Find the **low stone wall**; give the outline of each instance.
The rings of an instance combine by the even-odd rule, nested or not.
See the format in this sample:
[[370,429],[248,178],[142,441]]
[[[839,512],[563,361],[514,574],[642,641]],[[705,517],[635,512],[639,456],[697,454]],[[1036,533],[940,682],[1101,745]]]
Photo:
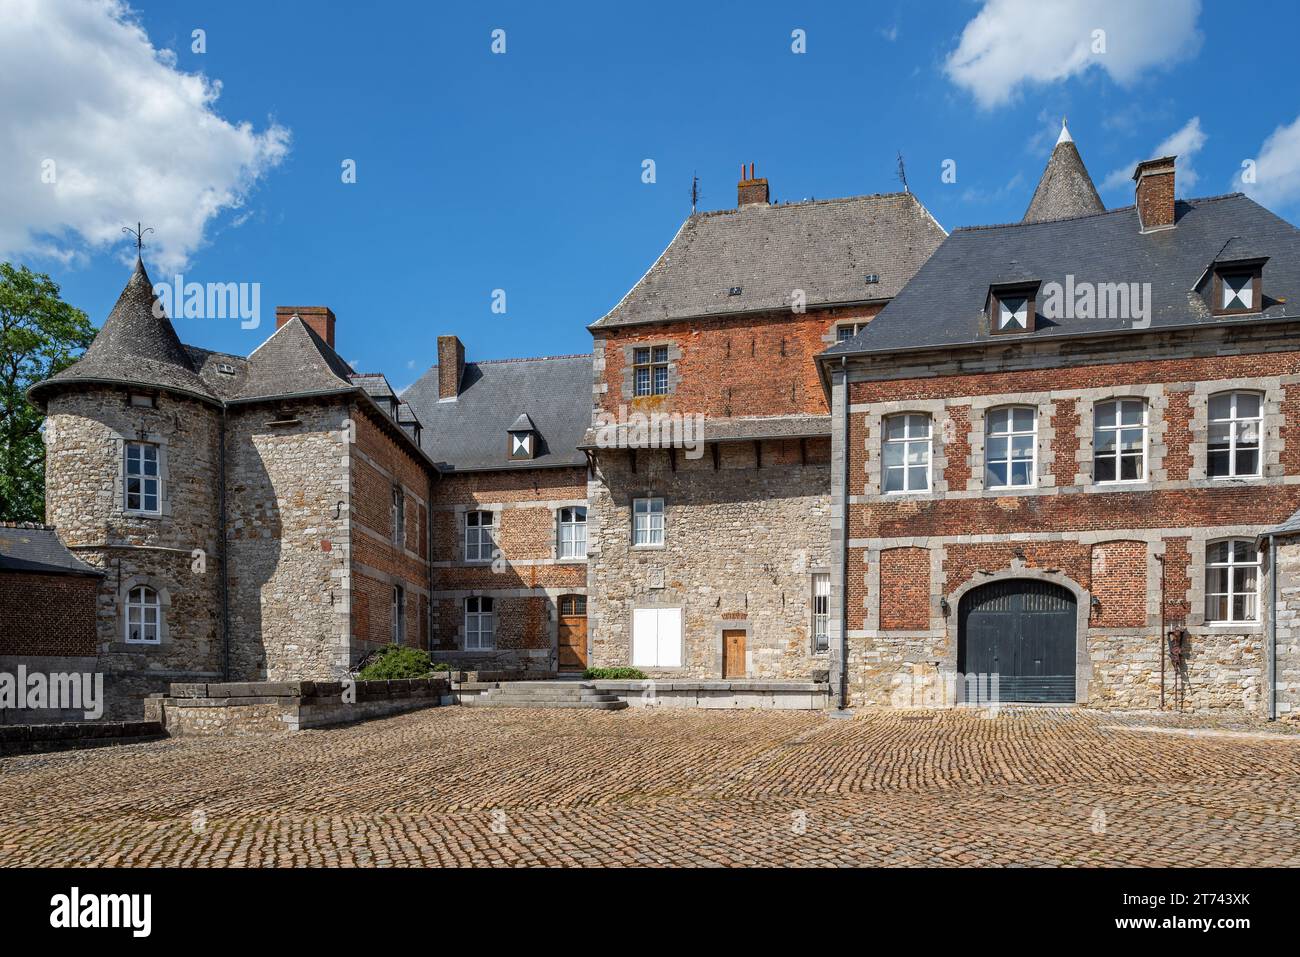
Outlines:
[[152,697],[145,702],[146,716],[158,721],[169,735],[261,736],[356,722],[451,703],[449,682],[444,677],[382,681],[334,682],[299,681],[204,684],[173,684],[169,695]]
[[0,756],[126,744],[154,740],[164,737],[163,726],[157,721],[88,721],[48,724],[0,725]]
[[682,681],[640,680],[626,681],[598,680],[593,682],[597,690],[617,695],[633,707],[788,710],[822,710],[830,705],[830,688],[828,683],[815,682],[743,681]]

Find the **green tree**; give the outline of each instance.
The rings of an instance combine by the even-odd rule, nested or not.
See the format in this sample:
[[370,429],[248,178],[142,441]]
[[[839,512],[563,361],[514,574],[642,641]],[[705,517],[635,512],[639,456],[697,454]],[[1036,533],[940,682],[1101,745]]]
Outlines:
[[46,275],[0,261],[0,521],[44,521],[44,449],[41,433],[42,413],[27,400],[26,389],[69,366],[94,338],[95,331],[85,313],[61,300],[59,286]]

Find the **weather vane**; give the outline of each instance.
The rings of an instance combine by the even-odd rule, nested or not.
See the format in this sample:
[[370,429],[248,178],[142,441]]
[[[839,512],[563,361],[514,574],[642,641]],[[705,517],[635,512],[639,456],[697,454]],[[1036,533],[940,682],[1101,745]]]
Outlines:
[[144,234],[155,231],[151,228],[142,228],[142,224],[138,222],[135,230],[128,227],[122,227],[123,232],[134,236],[136,240],[137,250],[138,257],[142,256],[143,240]]

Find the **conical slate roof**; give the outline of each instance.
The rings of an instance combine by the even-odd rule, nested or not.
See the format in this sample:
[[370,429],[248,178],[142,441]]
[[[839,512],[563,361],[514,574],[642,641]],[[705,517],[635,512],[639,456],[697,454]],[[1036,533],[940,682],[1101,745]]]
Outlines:
[[37,400],[60,386],[78,383],[116,383],[166,389],[212,400],[216,398],[197,373],[189,353],[181,343],[170,321],[160,307],[155,311],[156,298],[143,263],[138,258],[134,271],[112,310],[84,355],[76,363],[30,390],[30,395]]
[[1022,222],[1028,223],[1052,221],[1106,211],[1067,127],[1063,121],[1060,135]]

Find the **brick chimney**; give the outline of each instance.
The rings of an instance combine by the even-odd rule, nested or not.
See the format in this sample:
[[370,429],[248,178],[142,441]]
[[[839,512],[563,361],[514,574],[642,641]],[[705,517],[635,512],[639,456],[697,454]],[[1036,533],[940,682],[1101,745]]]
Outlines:
[[742,163],[741,172],[741,178],[738,184],[738,208],[748,205],[769,204],[769,190],[767,178],[755,178],[754,165],[751,161],[748,168],[748,176],[746,176],[746,167]]
[[440,400],[455,399],[459,393],[465,363],[463,342],[455,335],[438,336],[438,383]]
[[335,326],[336,318],[331,309],[324,306],[276,306],[276,326],[277,330],[296,315],[333,349],[335,346]]
[[1136,167],[1133,178],[1136,182],[1136,204],[1142,230],[1148,230],[1172,227],[1175,223],[1175,156],[1168,156],[1141,162]]

